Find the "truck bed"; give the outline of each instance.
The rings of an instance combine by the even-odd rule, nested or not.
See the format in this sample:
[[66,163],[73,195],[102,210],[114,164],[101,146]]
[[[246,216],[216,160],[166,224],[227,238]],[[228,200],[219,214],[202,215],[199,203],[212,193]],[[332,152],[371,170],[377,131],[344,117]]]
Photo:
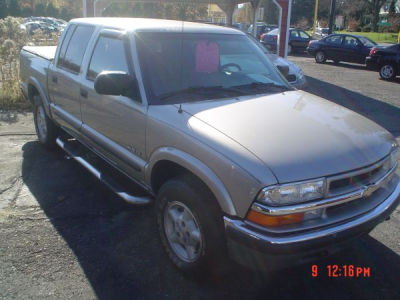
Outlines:
[[23,50],[45,59],[51,61],[54,59],[57,47],[58,46],[27,46],[23,47]]

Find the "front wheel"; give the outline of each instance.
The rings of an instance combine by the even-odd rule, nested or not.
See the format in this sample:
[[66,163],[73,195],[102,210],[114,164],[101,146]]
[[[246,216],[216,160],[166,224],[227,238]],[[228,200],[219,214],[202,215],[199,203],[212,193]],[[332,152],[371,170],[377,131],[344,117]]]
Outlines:
[[50,148],[54,148],[55,144],[58,134],[58,127],[54,123],[47,115],[44,108],[43,104],[39,96],[35,95],[34,98],[34,109],[33,109],[35,129],[39,140],[45,147]]
[[381,78],[385,80],[393,80],[396,76],[396,67],[391,64],[387,64],[382,66],[381,67],[379,73]]
[[315,61],[318,63],[325,63],[326,61],[326,57],[324,52],[320,51],[318,51],[315,55]]
[[158,194],[156,208],[157,212],[157,221],[162,243],[165,250],[171,260],[180,270],[190,274],[197,274],[201,272],[214,271],[216,266],[221,266],[225,251],[225,242],[222,215],[214,197],[204,184],[193,176],[187,175],[171,179],[162,186]]

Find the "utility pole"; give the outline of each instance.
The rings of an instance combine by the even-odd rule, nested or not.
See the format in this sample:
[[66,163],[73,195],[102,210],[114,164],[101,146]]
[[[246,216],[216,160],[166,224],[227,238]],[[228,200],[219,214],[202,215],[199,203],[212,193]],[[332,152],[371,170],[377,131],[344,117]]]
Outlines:
[[315,7],[314,19],[313,28],[313,35],[315,35],[316,29],[318,18],[319,1],[320,0],[316,0]]
[[331,6],[329,20],[329,34],[332,34],[333,30],[335,17],[336,5],[336,0],[331,0]]

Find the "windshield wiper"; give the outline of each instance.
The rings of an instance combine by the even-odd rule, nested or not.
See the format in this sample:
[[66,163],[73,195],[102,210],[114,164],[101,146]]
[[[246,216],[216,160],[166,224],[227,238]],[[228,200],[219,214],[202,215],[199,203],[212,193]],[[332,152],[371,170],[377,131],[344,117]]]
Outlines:
[[162,101],[172,97],[181,95],[190,94],[194,94],[202,96],[216,96],[215,93],[233,93],[241,95],[243,95],[242,91],[235,88],[226,88],[222,86],[193,86],[195,87],[191,87],[184,89],[167,93],[160,95],[159,99]]
[[278,85],[274,83],[253,82],[253,83],[242,85],[235,86],[232,88],[239,89],[247,89],[266,90],[277,89],[286,91],[287,90],[291,90],[288,86],[282,85]]

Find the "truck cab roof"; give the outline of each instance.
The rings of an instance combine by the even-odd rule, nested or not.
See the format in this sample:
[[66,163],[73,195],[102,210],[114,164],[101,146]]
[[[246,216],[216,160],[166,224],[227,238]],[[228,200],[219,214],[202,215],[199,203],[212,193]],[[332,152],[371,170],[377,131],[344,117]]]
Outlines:
[[110,28],[132,32],[141,32],[145,31],[152,32],[175,32],[179,33],[183,32],[188,33],[208,33],[231,34],[240,34],[244,35],[244,33],[237,29],[213,25],[208,24],[191,22],[171,20],[140,18],[111,18],[80,18],[71,20],[70,23],[77,24],[84,24]]

